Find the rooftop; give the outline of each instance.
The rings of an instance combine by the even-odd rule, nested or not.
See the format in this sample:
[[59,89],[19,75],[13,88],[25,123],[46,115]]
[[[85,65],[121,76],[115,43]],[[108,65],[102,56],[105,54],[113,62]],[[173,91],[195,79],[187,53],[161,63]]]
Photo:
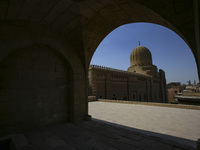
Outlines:
[[96,69],[100,69],[110,71],[118,72],[122,73],[131,74],[139,76],[149,77],[153,77],[149,75],[140,74],[135,72],[131,72],[118,69],[108,67],[97,65],[92,65],[94,64],[90,65],[89,69],[95,68]]

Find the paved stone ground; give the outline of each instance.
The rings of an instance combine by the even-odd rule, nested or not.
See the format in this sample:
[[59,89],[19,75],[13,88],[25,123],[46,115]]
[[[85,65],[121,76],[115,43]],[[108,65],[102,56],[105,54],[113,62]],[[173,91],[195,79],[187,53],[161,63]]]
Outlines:
[[[93,121],[88,121],[76,123],[65,123],[48,127],[43,128],[23,134],[19,134],[10,136],[12,140],[13,149],[18,150],[194,150],[195,148],[190,147],[177,143],[173,141],[164,140],[152,136],[148,136],[137,132],[104,123],[92,120]],[[6,150],[1,147],[1,141],[0,144],[0,149]],[[0,137],[0,141],[3,139]]]
[[154,133],[160,133],[166,135],[183,138],[188,140],[195,141],[200,138],[200,110],[185,109],[165,107],[151,106],[142,105],[130,104],[114,103],[106,102],[89,102],[89,113],[92,117],[97,119],[130,127],[147,131],[150,131]]
[[[64,123],[41,128],[33,131],[22,134],[9,135],[4,137],[0,137],[0,150],[6,150],[11,144],[12,149],[19,150],[196,150],[196,141],[177,137],[178,136],[168,136],[172,129],[176,133],[186,130],[183,135],[190,133],[191,137],[195,137],[193,130],[196,130],[197,136],[199,133],[199,128],[195,126],[198,125],[199,110],[196,111],[187,109],[167,108],[151,106],[146,106],[130,104],[123,104],[100,102],[89,102],[90,113],[95,117],[95,111],[96,113],[96,118],[102,117],[107,118],[109,122],[93,119],[90,121],[86,121],[75,123]],[[148,126],[148,130],[154,130],[154,126],[162,130],[170,132],[166,134],[159,134],[154,132],[150,132],[146,129],[142,130],[140,128]],[[127,121],[127,123],[132,122],[132,127],[130,127],[119,125],[119,120]],[[171,127],[174,123],[178,123],[181,125],[174,125],[174,128],[165,129],[165,124]],[[161,123],[164,120],[170,120],[170,119],[175,121],[170,123]],[[137,129],[133,128],[134,122],[139,126]],[[177,127],[184,127],[183,129],[176,131]],[[185,127],[185,124],[191,127]],[[110,122],[108,118],[112,118]],[[196,122],[194,119],[196,116]]]

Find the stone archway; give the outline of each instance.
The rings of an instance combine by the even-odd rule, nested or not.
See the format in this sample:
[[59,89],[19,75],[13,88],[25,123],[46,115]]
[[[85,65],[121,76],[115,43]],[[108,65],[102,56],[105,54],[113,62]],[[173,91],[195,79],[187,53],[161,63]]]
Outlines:
[[73,86],[73,76],[71,68],[69,64],[63,57],[63,56],[56,51],[44,45],[43,46],[37,45],[33,45],[31,46],[22,48],[14,51],[4,58],[0,65],[0,95],[1,95],[0,99],[1,103],[0,107],[1,129],[0,135],[11,133],[21,132],[47,125],[57,123],[69,121],[72,113],[71,109],[73,101],[73,92],[71,91]]
[[[200,51],[199,46],[198,13],[197,0],[173,1],[169,0],[161,1],[155,1],[151,0],[147,1],[141,0],[78,0],[53,1],[47,2],[45,1],[25,0],[20,2],[16,1],[1,1],[0,27],[0,60],[14,50],[23,47],[36,44],[47,45],[59,51],[64,56],[71,66],[73,71],[74,83],[73,94],[74,92],[74,103],[73,108],[74,112],[73,116],[74,120],[83,120],[84,116],[87,115],[87,73],[90,61],[96,48],[106,35],[116,28],[124,24],[136,22],[147,22],[159,24],[169,28],[178,33],[190,46],[197,62],[198,70],[200,65],[199,53]],[[196,13],[194,14],[194,9]]]
[[70,92],[72,96],[71,100],[72,102],[70,108],[71,113],[70,114],[70,121],[74,121],[83,120],[85,115],[87,115],[87,102],[85,90],[86,85],[83,64],[81,64],[81,60],[79,56],[76,52],[78,52],[76,50],[62,34],[60,34],[46,26],[40,26],[37,24],[31,23],[27,23],[25,27],[23,26],[15,26],[16,22],[1,22],[0,24],[1,28],[0,29],[0,33],[4,36],[0,36],[0,45],[1,53],[0,62],[8,55],[14,51],[18,49],[24,49],[25,47],[29,47],[33,45],[38,45],[42,46],[43,45],[58,52],[69,64],[71,68],[72,73],[71,77],[74,79],[70,80],[73,82],[73,86],[71,88],[71,92]]
[[[199,59],[197,53],[199,53],[199,48],[197,47],[199,40],[195,46],[195,43],[195,37],[195,33],[198,35],[198,32],[188,32],[194,29],[194,21],[195,19],[193,15],[194,13],[194,7],[195,3],[192,1],[187,0],[187,1],[181,3],[177,2],[164,1],[160,2],[161,8],[158,6],[158,2],[154,1],[150,1],[132,0],[134,1],[126,0],[109,0],[101,3],[100,2],[92,3],[89,2],[85,4],[84,3],[80,5],[80,11],[83,16],[90,19],[83,20],[86,22],[83,27],[84,47],[85,51],[86,67],[88,67],[91,59],[96,49],[103,39],[111,32],[115,29],[124,24],[141,22],[152,23],[156,24],[161,25],[170,29],[179,35],[187,44],[191,49],[196,61],[198,70],[199,70]],[[85,13],[86,9],[89,12],[94,12],[89,15],[89,13]],[[183,7],[178,7],[180,3]],[[192,16],[189,18],[186,16],[188,15]],[[170,13],[168,9],[171,9]],[[162,8],[164,10],[159,10]],[[196,11],[198,12],[198,8]]]

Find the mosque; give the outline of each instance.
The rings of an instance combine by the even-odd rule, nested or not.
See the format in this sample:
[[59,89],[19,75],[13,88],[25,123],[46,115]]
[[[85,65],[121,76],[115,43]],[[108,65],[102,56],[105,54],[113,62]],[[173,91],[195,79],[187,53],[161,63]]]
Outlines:
[[106,99],[128,100],[133,101],[154,102],[167,103],[167,94],[166,85],[165,72],[162,70],[160,68],[158,73],[157,68],[152,62],[152,57],[151,53],[149,49],[140,45],[134,49],[131,53],[130,58],[130,62],[131,66],[126,71],[95,65],[90,65],[88,74],[89,80],[89,86],[88,95],[95,96],[97,97],[95,98]]

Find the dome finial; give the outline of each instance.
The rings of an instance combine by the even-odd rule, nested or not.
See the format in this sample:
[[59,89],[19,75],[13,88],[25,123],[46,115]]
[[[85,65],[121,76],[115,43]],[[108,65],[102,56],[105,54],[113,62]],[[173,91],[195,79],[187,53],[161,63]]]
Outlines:
[[140,40],[139,42],[139,47],[140,45]]

